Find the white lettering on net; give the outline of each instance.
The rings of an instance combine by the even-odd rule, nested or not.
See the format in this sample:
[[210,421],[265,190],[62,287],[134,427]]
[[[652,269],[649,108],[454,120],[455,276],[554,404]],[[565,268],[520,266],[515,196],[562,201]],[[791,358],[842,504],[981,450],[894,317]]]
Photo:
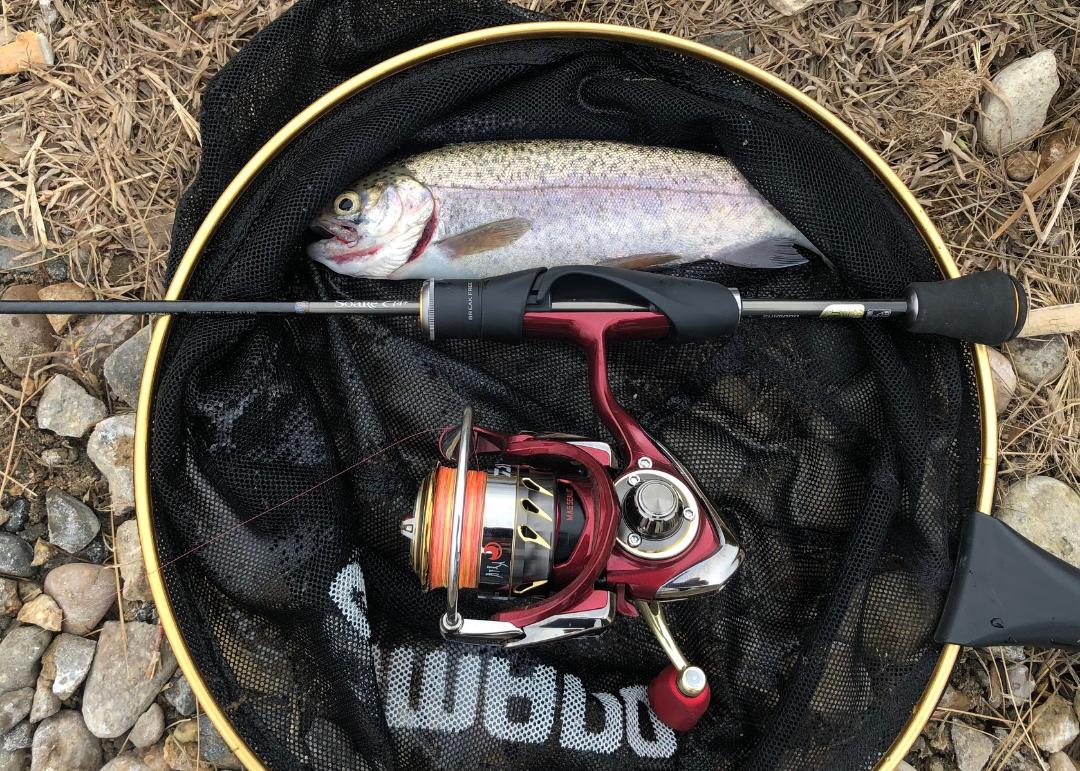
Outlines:
[[[485,728],[493,737],[505,740],[532,743],[543,743],[548,739],[555,719],[557,686],[555,669],[545,665],[536,665],[530,674],[519,676],[511,673],[509,660],[493,656],[489,661],[483,714]],[[528,718],[524,723],[510,720],[510,707],[513,699],[523,699],[529,703]]]
[[[619,690],[625,705],[625,719],[627,741],[635,753],[642,757],[655,758],[667,758],[673,755],[677,747],[676,735],[671,728],[659,720],[649,705],[645,686],[639,685]],[[650,741],[642,737],[639,719],[639,704],[644,704],[646,713],[650,719],[655,739]]]
[[416,709],[409,703],[409,694],[412,686],[414,650],[403,645],[391,651],[386,680],[385,715],[389,726],[395,728],[419,728],[444,732],[457,732],[465,730],[476,722],[483,660],[476,654],[455,654],[452,660],[450,650],[442,647],[425,654],[421,668],[420,693]]
[[[566,674],[564,678],[561,720],[560,744],[567,749],[608,754],[614,753],[622,744],[623,732],[622,704],[616,696],[606,693],[588,694],[585,690],[582,681],[574,675]],[[604,721],[600,731],[589,731],[586,726],[587,701],[591,695],[603,706]]]

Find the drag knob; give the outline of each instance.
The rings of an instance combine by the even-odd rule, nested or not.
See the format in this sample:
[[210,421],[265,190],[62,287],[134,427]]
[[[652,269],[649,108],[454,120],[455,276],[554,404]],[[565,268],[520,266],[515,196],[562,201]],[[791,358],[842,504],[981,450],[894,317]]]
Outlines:
[[711,698],[711,693],[704,672],[696,666],[690,666],[680,671],[673,665],[669,665],[648,685],[648,695],[650,706],[661,721],[676,731],[687,731],[694,727],[708,708]]
[[678,526],[678,517],[682,504],[679,494],[672,486],[662,480],[645,480],[637,485],[632,496],[631,527],[644,537],[656,539],[666,536]]

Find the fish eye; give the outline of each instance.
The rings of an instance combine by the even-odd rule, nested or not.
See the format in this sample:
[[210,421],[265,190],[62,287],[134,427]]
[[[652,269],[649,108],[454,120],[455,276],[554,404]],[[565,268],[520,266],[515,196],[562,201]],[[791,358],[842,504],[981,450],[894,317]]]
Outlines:
[[356,211],[360,206],[360,197],[356,192],[348,191],[338,196],[334,202],[334,208],[336,213],[340,215],[345,215]]

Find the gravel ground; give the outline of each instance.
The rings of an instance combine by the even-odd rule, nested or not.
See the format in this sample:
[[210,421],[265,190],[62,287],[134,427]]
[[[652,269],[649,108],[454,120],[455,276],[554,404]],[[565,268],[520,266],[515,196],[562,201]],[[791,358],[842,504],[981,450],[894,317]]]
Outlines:
[[[200,712],[162,637],[146,583],[131,506],[130,471],[133,402],[147,339],[138,319],[75,318],[0,324],[0,750],[0,770],[30,768],[98,769],[164,768],[197,768],[196,754],[221,767],[238,766]],[[570,1],[532,0],[528,7],[566,18],[622,23],[667,31],[728,50],[782,77],[843,117],[886,158],[929,210],[964,270],[1000,266],[1021,278],[1037,304],[1079,302],[1078,196],[1072,152],[1080,142],[1075,123],[1080,106],[1080,11],[1074,1],[977,3],[832,0]],[[175,202],[197,166],[199,95],[210,77],[250,35],[284,10],[288,3],[245,0],[83,3],[10,0],[4,6],[0,43],[27,29],[44,34],[56,54],[54,66],[0,78],[0,288],[6,297],[158,297]],[[1080,658],[1053,651],[1006,648],[962,653],[947,694],[907,761],[919,769],[1075,769],[1080,760]],[[1039,542],[1080,566],[1080,367],[1075,336],[1044,339],[994,355],[1003,422],[998,514]],[[1026,188],[1033,203],[1001,234],[998,227],[1023,206]],[[1003,111],[998,97],[1009,98],[1016,109]],[[1027,187],[1036,175],[1049,184]]]

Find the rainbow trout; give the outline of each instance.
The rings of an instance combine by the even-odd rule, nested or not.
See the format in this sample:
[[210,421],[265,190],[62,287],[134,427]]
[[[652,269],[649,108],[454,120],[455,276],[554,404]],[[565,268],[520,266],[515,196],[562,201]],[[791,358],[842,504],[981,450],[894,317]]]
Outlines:
[[752,268],[782,268],[807,262],[794,246],[816,251],[809,241],[750,185],[729,161],[723,157],[677,149],[599,141],[535,140],[458,144],[415,155],[368,176],[338,195],[310,227],[324,238],[308,245],[308,256],[332,270],[350,276],[395,279],[485,277],[540,266],[599,264],[641,268],[707,259]]

